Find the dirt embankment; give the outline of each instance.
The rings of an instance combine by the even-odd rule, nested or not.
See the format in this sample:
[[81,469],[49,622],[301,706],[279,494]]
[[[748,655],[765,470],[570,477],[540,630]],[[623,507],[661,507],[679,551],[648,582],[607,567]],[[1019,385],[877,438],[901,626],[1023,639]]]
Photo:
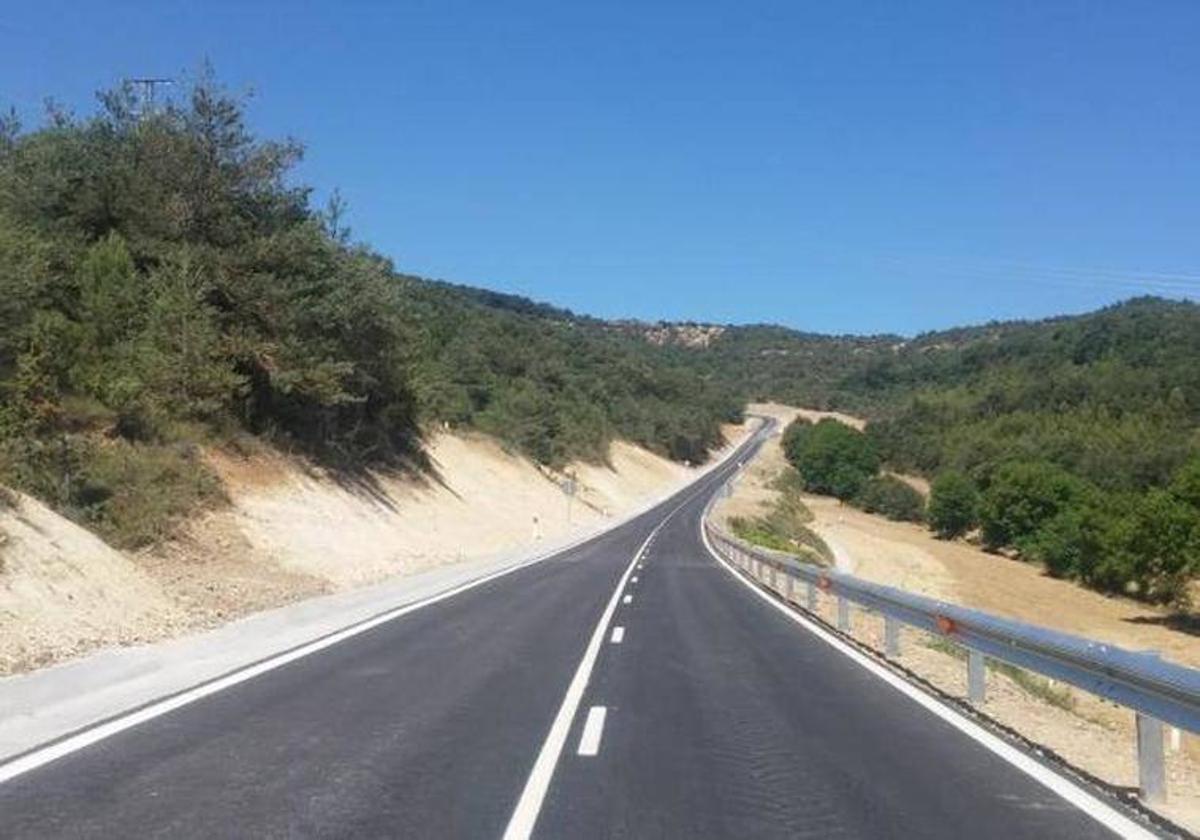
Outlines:
[[[1200,668],[1200,638],[1177,625],[1169,612],[1130,599],[1106,596],[1046,575],[1038,566],[988,553],[964,541],[940,541],[921,525],[894,522],[850,507],[830,498],[805,494],[802,499],[814,517],[807,525],[828,543],[843,570],[873,581],[1020,620],[1138,650],[1152,649],[1181,664]],[[1018,681],[1004,671],[990,673],[986,713],[1111,784],[1136,788],[1134,714],[1085,693],[1035,677]],[[1200,830],[1200,738],[1184,733],[1168,734],[1167,767],[1170,800],[1163,812],[1193,831]],[[737,481],[733,494],[713,510],[719,522],[733,516],[758,516],[774,504],[777,492],[771,485],[787,465],[777,437],[767,443]],[[965,693],[965,666],[944,643],[906,629],[900,662],[944,691],[961,698]],[[879,650],[883,644],[880,620],[856,615],[853,634]],[[750,406],[751,412],[773,416],[783,425],[799,414],[815,420],[820,414],[777,405]],[[830,624],[835,621],[833,600],[824,597],[819,611]]]
[[[211,452],[209,461],[223,480],[232,504],[186,523],[172,541],[148,552],[122,553],[28,497],[19,497],[14,507],[0,507],[0,675],[30,669],[109,645],[142,643],[218,624],[244,614],[327,592],[357,586],[466,559],[495,555],[591,528],[605,520],[622,515],[686,482],[696,472],[624,442],[612,445],[608,465],[578,464],[554,475],[482,436],[449,433],[436,436],[427,447],[435,470],[426,477],[376,475],[348,483],[279,454],[242,458]],[[569,497],[563,490],[566,475],[574,476],[576,493]],[[727,438],[740,440],[746,429],[728,426]]]
[[[845,570],[865,578],[1017,619],[1103,640],[1123,647],[1157,650],[1166,658],[1194,667],[1200,667],[1200,637],[1174,628],[1176,622],[1168,611],[1127,598],[1103,595],[1068,581],[1052,578],[1036,565],[985,552],[968,542],[938,540],[923,525],[895,522],[857,509],[829,497],[804,494],[804,502],[814,516],[810,525],[845,561]],[[761,505],[775,498],[770,484],[787,464],[777,438],[764,446],[758,459],[748,468],[734,495],[717,512],[726,515],[761,515]],[[750,411],[775,417],[783,426],[797,415],[815,419],[827,414],[773,404],[750,406]],[[926,484],[918,478],[911,485],[921,490]]]

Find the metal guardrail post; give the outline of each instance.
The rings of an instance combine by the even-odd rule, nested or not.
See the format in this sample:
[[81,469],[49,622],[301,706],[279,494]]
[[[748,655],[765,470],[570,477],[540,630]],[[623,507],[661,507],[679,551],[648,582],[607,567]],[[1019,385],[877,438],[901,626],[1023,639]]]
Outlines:
[[1136,719],[1138,776],[1140,799],[1149,804],[1163,803],[1166,798],[1166,779],[1163,742],[1163,722],[1137,712]]
[[884,630],[888,657],[897,655],[904,626],[946,639],[968,651],[968,695],[973,703],[983,703],[986,695],[986,659],[992,658],[1074,687],[1135,711],[1139,716],[1139,762],[1142,794],[1148,800],[1165,795],[1164,755],[1167,748],[1165,727],[1172,726],[1200,734],[1200,670],[1164,661],[1149,651],[1133,651],[1039,626],[1019,622],[868,581],[806,562],[795,555],[754,548],[712,526],[707,533],[726,560],[735,560],[748,576],[762,579],[767,567],[791,579],[790,590],[795,597],[800,583],[805,583],[807,608],[816,612],[820,589],[837,598],[838,627],[844,631],[851,628],[850,604],[890,620],[896,627],[894,640],[886,624]]
[[982,704],[986,698],[986,671],[985,658],[983,654],[973,650],[968,650],[968,699],[973,704]]
[[890,616],[884,616],[885,655],[890,658],[894,658],[900,655],[900,622]]

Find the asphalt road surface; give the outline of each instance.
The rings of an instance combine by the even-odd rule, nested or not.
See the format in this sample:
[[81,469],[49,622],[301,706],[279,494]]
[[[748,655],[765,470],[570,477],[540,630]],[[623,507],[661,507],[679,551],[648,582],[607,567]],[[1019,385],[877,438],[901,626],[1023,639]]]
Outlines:
[[72,753],[0,785],[0,837],[437,837],[633,837],[821,837],[1110,837],[1098,822],[807,632],[738,581],[705,550],[697,526],[705,504],[735,464],[730,463],[646,514],[592,541],[429,606]]

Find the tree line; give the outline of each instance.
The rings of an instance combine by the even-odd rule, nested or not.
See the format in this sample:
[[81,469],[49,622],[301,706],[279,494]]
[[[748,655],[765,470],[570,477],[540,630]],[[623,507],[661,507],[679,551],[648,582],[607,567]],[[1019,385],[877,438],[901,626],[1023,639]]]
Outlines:
[[827,418],[812,425],[800,418],[786,428],[782,443],[787,460],[797,469],[808,491],[826,494],[897,520],[924,521],[940,538],[951,539],[975,533],[987,551],[1008,551],[1020,558],[1042,563],[1050,574],[1078,581],[1093,588],[1180,607],[1190,606],[1190,584],[1200,572],[1200,457],[1193,456],[1176,469],[1165,486],[1139,491],[1107,490],[1047,460],[1002,459],[973,474],[952,470],[941,471],[933,481],[927,503],[920,493],[896,477],[878,473],[884,461],[876,437]]
[[204,445],[251,447],[264,443],[295,450],[334,470],[421,469],[425,430],[446,423],[483,430],[551,466],[577,458],[603,460],[614,437],[625,437],[678,460],[702,461],[721,440],[720,423],[741,417],[736,394],[655,349],[548,306],[400,275],[386,258],[351,240],[340,202],[313,208],[310,189],[293,179],[304,149],[294,140],[260,140],[247,125],[244,104],[205,73],[184,95],[150,112],[127,86],[100,93],[97,112],[81,118],[51,106],[44,124],[27,130],[11,114],[0,122],[0,483],[27,490],[124,547],[161,539],[181,514],[222,497],[201,456]]

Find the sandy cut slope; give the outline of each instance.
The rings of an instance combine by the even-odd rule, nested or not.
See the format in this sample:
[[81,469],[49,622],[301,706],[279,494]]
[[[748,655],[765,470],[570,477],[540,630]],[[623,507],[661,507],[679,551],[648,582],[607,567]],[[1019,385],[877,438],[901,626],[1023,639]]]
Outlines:
[[186,619],[170,598],[134,560],[113,549],[82,527],[73,524],[30,497],[14,493],[15,506],[0,509],[0,673],[23,670],[100,645],[128,644],[161,635],[162,629],[184,627]]
[[[0,512],[0,674],[25,670],[108,645],[138,643],[216,625],[242,615],[322,593],[351,588],[468,559],[495,556],[589,531],[685,484],[698,473],[629,443],[613,443],[606,464],[574,464],[559,472],[549,471],[480,434],[440,433],[426,444],[433,470],[423,475],[373,474],[350,477],[328,474],[300,460],[272,452],[246,457],[211,451],[208,461],[222,479],[231,504],[182,524],[173,540],[148,551],[124,554],[33,500],[23,497],[16,509]],[[727,438],[739,443],[749,427],[726,427]]]

